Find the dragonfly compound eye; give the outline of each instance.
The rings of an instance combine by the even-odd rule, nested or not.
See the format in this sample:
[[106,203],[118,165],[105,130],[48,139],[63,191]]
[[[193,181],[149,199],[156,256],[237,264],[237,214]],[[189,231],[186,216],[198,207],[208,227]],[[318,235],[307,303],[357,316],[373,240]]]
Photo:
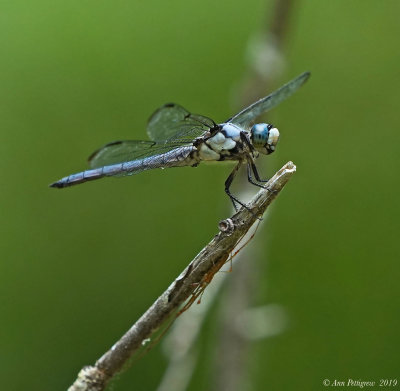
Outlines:
[[251,136],[252,142],[255,148],[260,152],[264,154],[268,154],[272,153],[275,149],[276,144],[278,143],[279,137],[279,132],[277,128],[275,128],[270,124],[263,123],[261,124],[256,124],[252,127],[251,132]]

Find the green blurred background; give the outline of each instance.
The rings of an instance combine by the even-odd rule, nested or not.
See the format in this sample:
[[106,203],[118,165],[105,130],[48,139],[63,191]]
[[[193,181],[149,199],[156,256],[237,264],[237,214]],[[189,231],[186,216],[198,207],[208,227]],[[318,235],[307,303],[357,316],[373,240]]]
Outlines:
[[[107,179],[60,191],[47,188],[48,183],[86,167],[86,157],[101,144],[117,139],[144,138],[147,118],[161,104],[171,101],[221,122],[234,113],[235,89],[247,67],[243,56],[249,39],[269,18],[272,3],[258,0],[188,2],[183,0],[161,1],[11,1],[0,2],[1,255],[0,272],[0,377],[3,390],[66,390],[82,366],[93,363],[144,311],[217,231],[217,221],[229,215],[229,202],[222,185],[231,167],[220,165],[149,172],[119,180]],[[307,69],[313,73],[309,82],[293,97],[270,114],[282,135],[277,152],[265,161],[270,174],[292,159],[299,170],[276,201],[266,229],[253,240],[264,247],[265,261],[258,270],[262,284],[254,304],[280,303],[290,317],[289,328],[277,337],[260,340],[250,346],[250,374],[252,389],[265,390],[322,389],[323,378],[375,380],[399,376],[400,324],[398,218],[399,114],[400,2],[387,0],[327,1],[310,0],[295,3],[286,48],[287,67],[280,77],[279,85]],[[154,390],[157,386],[167,363],[158,346],[118,377],[112,390]],[[189,390],[205,390],[210,388],[215,343],[215,310],[204,325],[200,363]]]

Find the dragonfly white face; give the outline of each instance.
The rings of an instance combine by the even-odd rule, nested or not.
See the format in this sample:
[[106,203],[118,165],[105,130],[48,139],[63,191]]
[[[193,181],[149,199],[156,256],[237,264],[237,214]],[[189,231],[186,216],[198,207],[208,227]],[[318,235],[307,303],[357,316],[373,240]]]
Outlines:
[[278,129],[274,127],[270,124],[262,123],[260,124],[255,124],[251,129],[250,134],[252,143],[256,150],[261,153],[266,154],[270,154],[274,151],[279,140],[279,133]]

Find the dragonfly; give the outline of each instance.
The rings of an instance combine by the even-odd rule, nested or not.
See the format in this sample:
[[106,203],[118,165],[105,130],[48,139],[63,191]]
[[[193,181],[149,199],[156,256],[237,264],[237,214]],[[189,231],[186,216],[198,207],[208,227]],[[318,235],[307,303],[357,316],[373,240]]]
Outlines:
[[219,161],[232,161],[237,163],[225,182],[225,191],[237,211],[239,205],[247,209],[245,204],[230,192],[231,185],[240,167],[246,163],[248,181],[255,186],[264,187],[267,180],[261,179],[254,160],[261,154],[268,155],[275,151],[280,135],[278,129],[271,124],[265,123],[253,123],[257,117],[273,108],[289,97],[308,80],[311,72],[304,72],[269,95],[260,99],[242,110],[222,123],[218,124],[208,117],[191,113],[178,104],[170,103],[164,105],[155,111],[149,119],[146,132],[151,140],[136,140],[114,141],[105,145],[91,154],[88,160],[90,169],[67,176],[51,184],[52,188],[63,188],[110,176],[115,177],[130,176],[149,169],[189,166],[196,167],[202,162]]

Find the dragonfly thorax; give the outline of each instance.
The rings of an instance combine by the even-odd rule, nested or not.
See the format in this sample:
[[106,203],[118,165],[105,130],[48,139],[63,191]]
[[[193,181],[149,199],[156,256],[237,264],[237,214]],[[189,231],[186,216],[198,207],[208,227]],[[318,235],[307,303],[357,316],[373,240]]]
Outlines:
[[273,127],[273,125],[264,123],[259,123],[261,124],[256,124],[251,128],[250,135],[252,143],[256,150],[261,153],[265,154],[269,154],[274,152],[276,146],[279,140],[279,132],[277,128]]

